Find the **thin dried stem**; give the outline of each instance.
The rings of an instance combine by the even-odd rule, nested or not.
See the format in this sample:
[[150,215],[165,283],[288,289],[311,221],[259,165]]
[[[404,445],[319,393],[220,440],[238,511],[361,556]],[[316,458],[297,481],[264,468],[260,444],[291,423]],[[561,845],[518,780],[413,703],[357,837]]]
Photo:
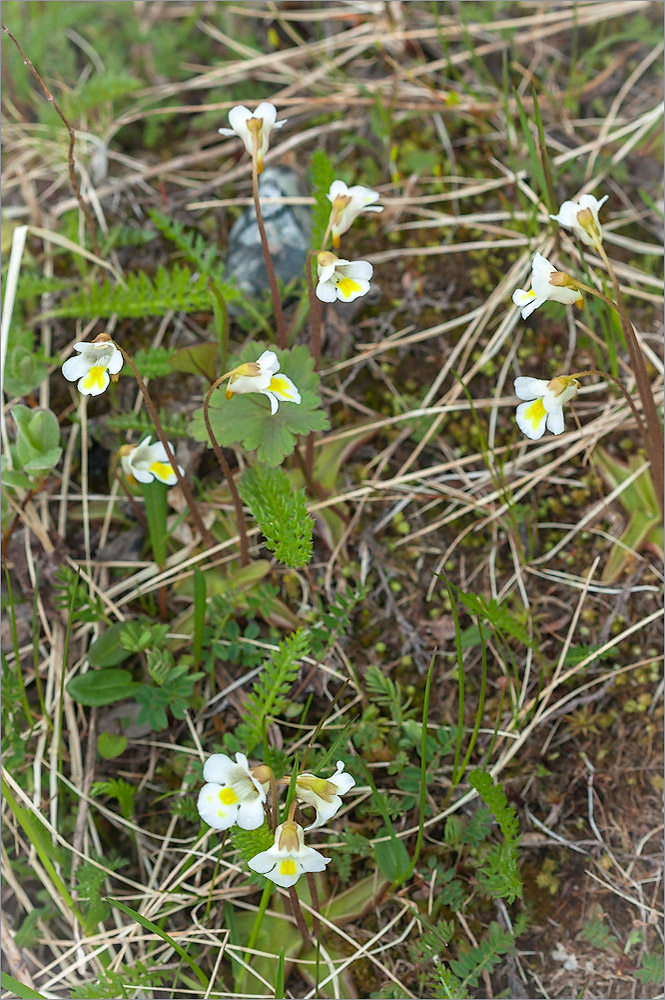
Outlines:
[[69,143],[67,160],[69,177],[74,194],[86,220],[93,249],[97,256],[101,256],[96,234],[96,223],[93,215],[89,207],[82,198],[80,187],[76,173],[74,160],[75,132],[56,101],[32,63],[23,50],[17,39],[3,22],[0,27],[15,44],[25,64],[29,69],[49,102],[62,120],[69,134]]

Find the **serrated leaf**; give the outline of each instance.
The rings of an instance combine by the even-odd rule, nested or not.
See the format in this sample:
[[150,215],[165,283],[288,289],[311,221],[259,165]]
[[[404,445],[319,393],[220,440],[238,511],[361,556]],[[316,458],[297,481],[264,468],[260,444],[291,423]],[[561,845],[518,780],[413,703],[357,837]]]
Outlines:
[[72,679],[67,685],[67,690],[71,697],[79,703],[88,707],[97,707],[123,700],[134,695],[140,685],[133,681],[130,672],[123,669],[108,668],[99,670],[93,670]]
[[306,565],[312,557],[312,544],[313,520],[308,513],[303,489],[292,491],[288,475],[280,469],[256,465],[245,471],[239,485],[242,498],[248,505],[258,523],[267,546],[284,565],[294,568]]
[[[275,415],[271,414],[268,399],[259,393],[236,395],[227,400],[223,391],[218,391],[213,395],[209,411],[211,426],[220,445],[241,444],[248,451],[257,450],[257,460],[269,466],[278,466],[295,448],[298,435],[326,429],[329,425],[328,417],[322,409],[317,389],[319,380],[310,352],[305,346],[298,346],[289,350],[276,351],[281,371],[291,379],[300,391],[301,403],[281,403]],[[240,354],[229,361],[229,369],[248,361],[255,361],[268,346],[254,342],[248,345]],[[194,414],[188,430],[197,441],[209,443],[202,408]]]

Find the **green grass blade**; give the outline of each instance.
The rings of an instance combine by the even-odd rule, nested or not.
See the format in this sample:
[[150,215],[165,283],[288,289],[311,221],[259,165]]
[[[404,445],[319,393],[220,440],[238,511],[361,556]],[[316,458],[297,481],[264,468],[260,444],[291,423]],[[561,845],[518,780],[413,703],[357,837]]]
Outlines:
[[40,993],[22,983],[4,971],[0,973],[0,981],[2,988],[8,990],[14,995],[22,1000],[46,1000],[46,998]]
[[120,901],[109,897],[105,897],[106,902],[120,910],[135,920],[146,929],[157,935],[172,947],[176,952],[191,969],[206,990],[209,985],[208,979],[198,965],[174,939],[158,925]]

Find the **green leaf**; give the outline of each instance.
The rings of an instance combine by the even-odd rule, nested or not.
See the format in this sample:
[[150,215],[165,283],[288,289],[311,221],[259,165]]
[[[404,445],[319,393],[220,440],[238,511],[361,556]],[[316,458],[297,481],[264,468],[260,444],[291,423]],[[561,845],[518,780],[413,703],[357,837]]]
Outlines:
[[88,661],[92,666],[105,668],[115,666],[126,660],[132,654],[121,644],[121,636],[123,631],[127,626],[127,622],[116,622],[103,632],[90,646],[88,652]]
[[514,807],[509,804],[504,791],[499,783],[494,784],[490,774],[477,768],[470,773],[469,782],[495,817],[505,841],[500,845],[493,846],[483,859],[479,871],[479,879],[484,888],[490,895],[506,898],[509,903],[522,896],[522,885],[518,864],[518,819]]
[[[664,535],[660,509],[649,468],[646,468],[634,481],[624,488],[617,498],[628,517],[626,527],[617,542],[612,548],[602,575],[603,583],[614,583],[633,557],[633,553],[650,547],[656,550],[662,559],[664,547]],[[637,455],[631,457],[627,464],[616,460],[603,447],[597,446],[593,453],[594,464],[610,488],[614,489],[631,477],[643,460]]]
[[[281,403],[277,412],[272,416],[268,399],[259,393],[239,394],[227,400],[223,391],[218,391],[213,395],[209,411],[211,426],[220,445],[225,446],[240,443],[247,451],[256,450],[258,461],[270,466],[278,466],[295,448],[298,435],[326,429],[329,425],[328,417],[322,409],[317,389],[319,380],[310,352],[305,346],[298,346],[289,350],[276,351],[281,370],[294,382],[301,394],[301,404]],[[229,360],[229,369],[248,361],[255,361],[268,345],[252,342],[239,355]],[[198,441],[209,443],[202,410],[196,411],[188,429],[190,434]]]
[[133,681],[130,672],[123,669],[108,668],[99,670],[92,670],[83,675],[75,677],[67,684],[67,690],[71,697],[79,703],[88,707],[107,705],[125,699],[134,695],[140,685]]
[[3,989],[9,990],[11,994],[23,1000],[47,1000],[42,994],[37,992],[5,972],[3,970],[0,974],[1,985]]
[[39,471],[52,468],[59,460],[62,450],[59,446],[60,430],[57,418],[53,412],[45,408],[33,409],[18,403],[11,411],[17,427],[16,449],[20,462],[26,470]]
[[97,749],[101,757],[108,760],[113,759],[121,755],[125,750],[128,744],[127,736],[105,732],[98,735],[97,745]]
[[259,524],[266,545],[284,565],[294,568],[306,565],[312,557],[312,536],[314,522],[307,510],[304,489],[292,491],[288,475],[283,470],[256,465],[247,469],[240,480],[239,487],[241,495]]
[[214,382],[217,376],[216,362],[219,349],[219,344],[215,342],[208,342],[182,348],[171,355],[169,361],[170,367],[175,371],[190,373],[204,376],[210,383]]
[[159,926],[125,904],[110,897],[106,897],[108,903],[131,917],[144,928],[164,941],[183,959],[192,970],[206,991],[210,985],[207,978],[201,969],[180,944],[177,942]]
[[[374,849],[375,860],[383,876],[392,883],[400,879],[409,868],[410,858],[407,850],[402,840],[398,839],[391,830],[391,836],[389,840],[375,844]],[[389,832],[385,828],[380,831],[380,836]]]

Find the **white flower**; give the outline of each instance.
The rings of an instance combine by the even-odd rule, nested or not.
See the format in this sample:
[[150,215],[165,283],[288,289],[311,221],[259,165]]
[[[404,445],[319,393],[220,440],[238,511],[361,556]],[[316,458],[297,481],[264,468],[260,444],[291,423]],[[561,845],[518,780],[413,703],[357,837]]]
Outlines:
[[265,789],[270,782],[262,780],[267,771],[262,764],[250,770],[246,755],[236,752],[236,764],[225,754],[213,754],[204,764],[203,775],[206,782],[199,794],[197,805],[200,817],[214,829],[225,830],[235,823],[243,829],[252,830],[261,826],[264,818]]
[[[170,486],[177,482],[177,476],[169,460],[164,446],[160,440],[151,445],[151,435],[135,446],[126,445],[121,448],[121,463],[125,474],[140,483],[148,484],[155,479]],[[181,476],[184,476],[184,468],[178,466]],[[169,442],[169,446],[173,452],[172,446]]]
[[383,207],[372,204],[380,198],[379,193],[360,185],[349,187],[341,180],[334,180],[327,195],[332,204],[331,215],[331,227],[333,248],[338,248],[340,244],[340,236],[348,230],[356,218],[363,212],[383,212]]
[[599,210],[607,199],[608,194],[598,201],[594,196],[586,194],[580,197],[578,202],[572,201],[565,201],[559,211],[558,215],[549,215],[562,226],[572,229],[585,245],[596,246],[602,242],[602,230],[599,220]]
[[333,302],[337,299],[346,302],[351,302],[368,292],[370,288],[370,282],[373,272],[373,266],[367,261],[349,261],[337,258],[334,254],[327,251],[318,253],[317,262],[318,283],[316,289],[316,295],[322,302]]
[[560,375],[549,381],[527,377],[516,377],[514,384],[515,393],[519,399],[526,400],[517,407],[516,416],[518,426],[527,437],[534,440],[541,438],[546,428],[554,434],[562,434],[564,427],[563,406],[575,396],[580,386],[580,382],[572,376]]
[[340,796],[346,794],[355,784],[354,778],[344,771],[344,762],[338,760],[336,771],[327,779],[319,778],[308,772],[301,773],[296,780],[296,795],[299,800],[315,807],[317,814],[315,822],[306,830],[312,830],[325,824],[336,814],[342,805],[342,800]]
[[62,373],[68,381],[78,381],[78,389],[84,395],[98,395],[104,392],[110,381],[110,376],[117,376],[123,366],[123,355],[108,334],[102,332],[91,342],[77,342],[72,347],[79,353],[65,361],[62,367]]
[[578,288],[572,286],[573,279],[564,272],[559,272],[544,256],[537,252],[534,257],[532,267],[531,290],[517,289],[513,294],[512,299],[513,303],[521,308],[522,319],[527,319],[535,309],[542,305],[545,301],[550,300],[566,304],[576,303],[580,308],[583,304],[583,298]]
[[317,851],[304,845],[304,832],[301,826],[292,821],[286,821],[275,829],[275,838],[273,847],[256,855],[248,861],[248,866],[254,871],[265,876],[280,886],[286,888],[293,886],[302,873],[323,871],[331,859],[325,857]]
[[257,173],[261,173],[263,169],[263,159],[269,147],[270,134],[273,128],[281,128],[288,120],[276,121],[277,112],[275,106],[268,102],[261,102],[253,113],[245,106],[235,106],[229,112],[228,117],[231,128],[218,128],[219,133],[226,136],[236,135],[243,140],[247,152],[253,156],[256,149],[257,161]]
[[227,400],[237,393],[259,392],[268,397],[272,414],[276,413],[280,401],[299,404],[301,400],[300,393],[292,381],[284,374],[279,372],[280,365],[276,355],[273,351],[268,350],[263,353],[256,362],[249,362],[242,364],[227,375],[229,381],[226,393]]

